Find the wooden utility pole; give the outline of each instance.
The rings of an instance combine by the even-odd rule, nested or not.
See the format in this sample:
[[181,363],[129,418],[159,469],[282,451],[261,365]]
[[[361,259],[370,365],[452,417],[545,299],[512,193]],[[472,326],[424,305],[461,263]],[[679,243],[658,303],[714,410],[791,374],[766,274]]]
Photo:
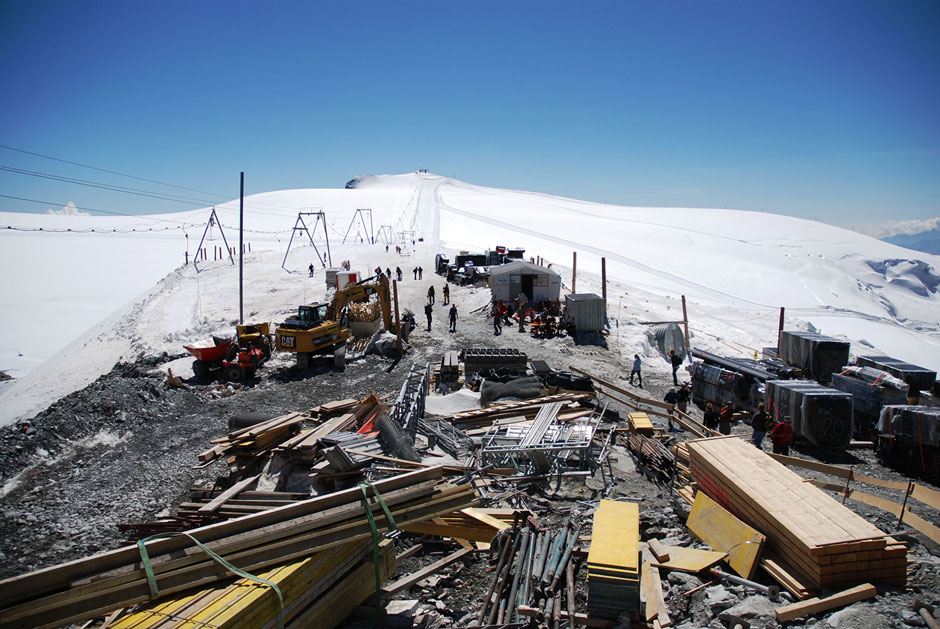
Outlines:
[[689,329],[688,317],[687,312],[686,299],[683,294],[681,298],[683,316],[683,320],[685,331],[685,338],[686,352],[689,357],[691,363],[691,353]]
[[573,252],[572,280],[571,287],[571,292],[572,294],[576,293],[576,277],[577,257],[577,253]]
[[606,305],[607,294],[606,279],[606,258],[602,256],[601,261],[601,268],[602,290],[602,297],[604,300]]
[[239,239],[239,323],[244,325],[243,310],[243,254],[244,214],[244,172],[242,171],[240,177],[240,194]]
[[785,308],[781,306],[780,310],[778,328],[778,333],[777,354],[779,358],[780,352],[780,342],[782,331],[784,330],[785,318]]
[[395,322],[397,333],[397,348],[399,357],[401,357],[403,349],[402,342],[401,325],[399,311],[399,304],[397,290],[397,279],[393,281],[393,292],[394,304]]

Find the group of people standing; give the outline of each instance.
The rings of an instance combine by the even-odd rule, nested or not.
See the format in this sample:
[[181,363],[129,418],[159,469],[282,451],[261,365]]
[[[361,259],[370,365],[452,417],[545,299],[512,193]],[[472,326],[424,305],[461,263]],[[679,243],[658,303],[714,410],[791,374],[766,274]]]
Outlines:
[[[452,334],[456,332],[456,323],[458,319],[458,311],[456,305],[450,302],[450,292],[449,285],[445,284],[442,290],[443,299],[442,306],[450,305],[451,307],[448,313],[449,319],[449,330]],[[435,301],[435,290],[433,285],[428,288],[427,297],[427,302],[425,308],[425,313],[427,320],[427,331],[431,331],[433,308]]]

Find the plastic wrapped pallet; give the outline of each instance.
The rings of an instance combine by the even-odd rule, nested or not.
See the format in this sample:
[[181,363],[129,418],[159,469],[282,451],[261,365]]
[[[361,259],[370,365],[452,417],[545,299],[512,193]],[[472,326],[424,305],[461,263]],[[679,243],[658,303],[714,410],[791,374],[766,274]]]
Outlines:
[[850,343],[811,332],[781,331],[780,336],[780,341],[778,349],[779,357],[787,363],[802,369],[805,374],[821,382],[830,382],[832,373],[840,371],[843,365],[848,364]]
[[934,407],[901,405],[890,405],[883,408],[876,428],[881,436],[912,445],[920,446],[940,447],[940,409]]
[[937,372],[886,356],[859,356],[855,362],[860,366],[871,367],[885,371],[907,383],[912,390],[919,391],[930,391],[937,377]]
[[860,414],[876,421],[884,405],[906,404],[908,385],[883,371],[868,367],[850,367],[839,373],[833,373],[832,385],[835,389],[849,393],[853,396],[854,404],[854,412],[857,420]]
[[803,437],[815,446],[826,449],[844,449],[849,445],[854,432],[853,399],[851,394],[808,381],[774,380],[766,382],[766,398],[769,412],[775,420],[779,421],[786,417],[791,419],[794,435]]

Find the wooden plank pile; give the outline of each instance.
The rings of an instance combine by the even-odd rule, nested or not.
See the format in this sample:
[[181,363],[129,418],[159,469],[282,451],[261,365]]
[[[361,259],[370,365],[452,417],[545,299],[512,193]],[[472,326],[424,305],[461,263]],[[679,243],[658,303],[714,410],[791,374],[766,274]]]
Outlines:
[[616,620],[622,612],[637,613],[639,609],[640,568],[639,535],[639,508],[637,503],[602,500],[594,516],[591,544],[587,560],[588,601],[587,605],[589,615]]
[[906,581],[906,547],[758,449],[736,437],[720,437],[687,442],[691,460],[692,474],[700,490],[743,521],[767,536],[767,544],[788,570],[816,589],[848,587],[871,581],[902,588]]
[[648,470],[656,473],[659,481],[665,481],[672,477],[676,462],[673,454],[661,442],[638,433],[631,432],[626,435],[627,446],[637,459],[640,464]]
[[[371,529],[366,516],[362,492],[359,486],[196,529],[188,534],[239,568],[254,574],[271,567],[310,556],[314,553],[353,542],[371,539]],[[153,600],[154,593],[143,565],[140,549],[134,545],[0,581],[0,629],[54,627],[95,617],[115,609]],[[404,526],[472,506],[477,496],[470,485],[454,485],[443,481],[443,468],[431,467],[378,481],[373,486],[380,491],[397,524]],[[156,589],[161,597],[208,586],[231,577],[227,569],[210,558],[185,535],[147,542],[146,546]],[[384,513],[370,491],[370,503],[379,531],[390,528]]]
[[225,456],[230,456],[229,461],[239,467],[246,467],[251,463],[265,457],[269,452],[296,433],[300,426],[310,416],[297,412],[292,412],[254,425],[231,432],[226,436],[212,441],[213,447],[199,454],[198,458],[205,465]]
[[499,531],[510,528],[513,521],[513,510],[503,509],[499,510],[467,508],[429,520],[403,526],[402,530],[414,533],[431,535],[490,544]]
[[[257,576],[276,584],[284,597],[283,618],[285,627],[301,627],[316,618],[316,626],[330,629],[354,607],[374,594],[374,584],[371,542],[353,542],[266,570]],[[281,606],[276,594],[269,586],[247,579],[239,579],[190,593],[168,597],[142,607],[108,625],[114,629],[162,629],[173,623],[177,626],[210,627],[222,629],[276,628]],[[385,580],[395,572],[395,551],[391,541],[380,541],[380,577]]]
[[320,440],[325,437],[337,431],[347,431],[356,429],[356,417],[350,412],[327,420],[310,430],[301,431],[298,435],[286,441],[278,448],[277,452],[286,456],[291,463],[298,464],[309,464],[315,462],[319,457],[321,451]]

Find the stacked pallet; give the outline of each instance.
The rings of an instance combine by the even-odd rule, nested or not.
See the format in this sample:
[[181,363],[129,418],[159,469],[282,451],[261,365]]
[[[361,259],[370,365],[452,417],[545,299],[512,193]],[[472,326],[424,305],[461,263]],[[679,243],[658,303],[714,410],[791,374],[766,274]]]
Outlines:
[[648,436],[655,434],[655,428],[650,419],[648,414],[641,412],[632,412],[628,414],[628,425],[631,431],[639,433]]
[[768,546],[800,580],[818,588],[843,588],[867,582],[876,582],[901,587],[906,581],[906,547],[830,497],[760,450],[736,437],[722,437],[687,442],[693,475],[699,489],[743,521],[767,536]]
[[636,503],[602,500],[594,516],[591,545],[588,555],[588,606],[589,615],[602,618],[617,619],[622,612],[637,613],[639,609],[640,566],[639,539],[639,509]]
[[[188,535],[150,541],[146,546],[153,577],[151,582],[141,562],[141,550],[135,545],[0,581],[0,629],[58,626],[95,617],[115,609],[211,585],[232,577],[227,569],[214,561],[192,542],[192,538],[251,574],[352,542],[370,540],[372,534],[365,510],[362,491],[356,487],[193,530]],[[469,485],[453,485],[443,481],[443,469],[435,466],[375,482],[374,486],[382,495],[396,522],[403,526],[435,517],[474,505],[475,493]],[[371,493],[369,501],[379,531],[388,530],[389,523],[381,507]]]
[[[283,621],[286,628],[303,626],[306,618],[317,618],[317,626],[329,629],[345,616],[336,612],[336,598],[349,611],[374,593],[374,580],[371,553],[371,542],[354,542],[267,570],[257,576],[277,585],[283,597]],[[276,627],[281,606],[275,591],[267,585],[248,579],[240,579],[228,584],[222,584],[190,594],[173,596],[145,606],[109,624],[114,629],[154,629],[166,627],[172,622],[176,626],[213,627],[220,629],[252,629],[260,627]],[[380,543],[380,577],[385,581],[395,570],[395,554],[393,544],[387,540]],[[323,614],[331,617],[324,623]]]
[[292,412],[246,428],[240,429],[230,433],[225,437],[211,441],[215,446],[199,454],[198,458],[203,464],[207,464],[221,457],[233,455],[242,466],[265,455],[293,435],[309,416],[298,412]]

